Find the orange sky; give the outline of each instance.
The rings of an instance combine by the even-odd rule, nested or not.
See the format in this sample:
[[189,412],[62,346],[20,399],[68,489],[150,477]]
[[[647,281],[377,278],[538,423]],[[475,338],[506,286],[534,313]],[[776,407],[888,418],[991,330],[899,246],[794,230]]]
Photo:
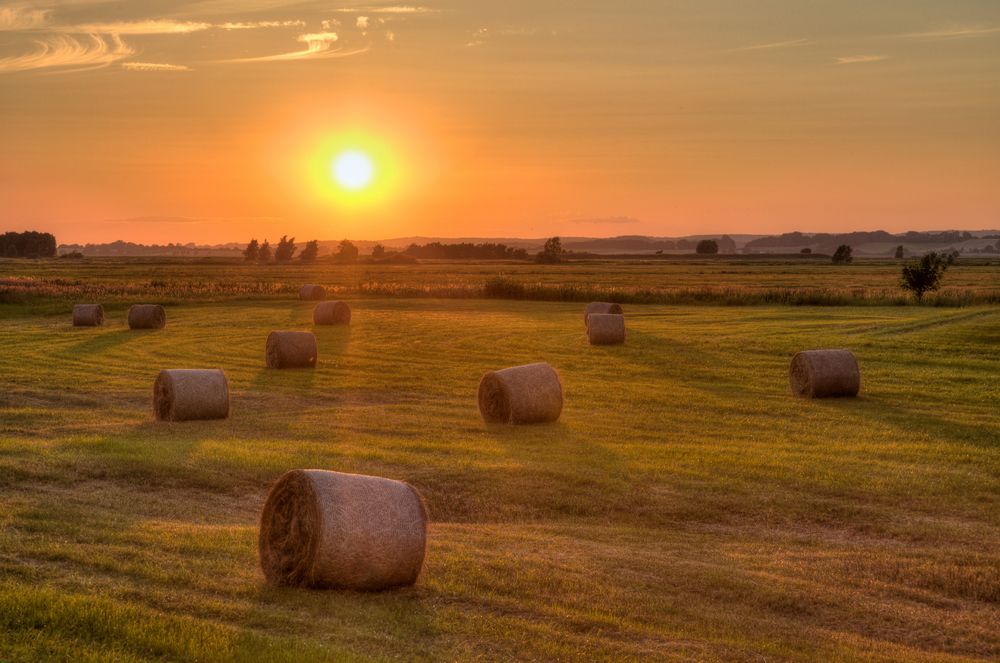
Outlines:
[[[0,9],[0,230],[48,229],[62,242],[140,241],[213,243],[279,236],[373,239],[407,235],[514,236],[717,233],[1000,228],[1000,4],[994,0],[802,2],[798,0],[640,2],[455,0],[410,4],[212,0],[121,2],[105,0],[12,1]],[[373,154],[376,186],[352,198],[328,176],[335,153],[355,146]]]

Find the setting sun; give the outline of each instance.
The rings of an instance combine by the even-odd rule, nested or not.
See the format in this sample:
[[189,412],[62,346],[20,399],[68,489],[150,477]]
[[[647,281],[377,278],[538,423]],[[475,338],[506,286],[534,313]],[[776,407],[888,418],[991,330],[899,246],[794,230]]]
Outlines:
[[332,174],[336,182],[342,187],[353,191],[363,189],[371,183],[375,175],[375,167],[370,157],[362,151],[356,150],[348,150],[338,155],[333,163]]

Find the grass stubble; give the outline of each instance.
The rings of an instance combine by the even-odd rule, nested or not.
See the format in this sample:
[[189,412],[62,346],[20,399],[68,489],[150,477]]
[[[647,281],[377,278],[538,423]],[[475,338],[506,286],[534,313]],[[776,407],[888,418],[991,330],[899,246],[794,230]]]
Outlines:
[[[314,329],[321,349],[316,370],[275,371],[264,368],[264,340],[271,329],[310,329],[311,304],[292,300],[170,306],[166,330],[129,332],[120,314],[100,328],[72,328],[67,315],[10,305],[0,336],[0,656],[4,660],[462,660],[480,658],[631,660],[990,660],[1000,657],[1000,385],[1000,312],[997,308],[629,306],[627,346],[588,346],[577,304],[512,301],[351,299],[352,325]],[[320,468],[405,479],[424,494],[431,519],[425,568],[415,587],[386,593],[314,592],[267,586],[256,562],[257,519],[269,486],[290,468]],[[475,405],[478,381],[488,369],[545,360],[562,375],[567,402],[558,423],[525,427],[484,426]],[[233,410],[228,420],[180,423],[153,421],[149,388],[160,368],[223,367],[229,379]],[[789,395],[787,362],[798,349],[849,346],[862,366],[861,398],[808,401]]]

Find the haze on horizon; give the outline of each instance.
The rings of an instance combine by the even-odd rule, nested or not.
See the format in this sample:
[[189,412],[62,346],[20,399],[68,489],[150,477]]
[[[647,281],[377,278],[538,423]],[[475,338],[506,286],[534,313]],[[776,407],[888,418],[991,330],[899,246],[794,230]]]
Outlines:
[[[654,2],[428,0],[418,3],[205,0],[130,2],[107,0],[13,0],[0,9],[0,230],[44,229],[65,243],[110,241],[219,243],[287,233],[298,237],[505,236],[737,233],[996,228],[1000,219],[1000,5],[992,0],[801,3],[797,0]],[[374,164],[375,177],[353,192],[331,180],[332,159],[359,151]]]

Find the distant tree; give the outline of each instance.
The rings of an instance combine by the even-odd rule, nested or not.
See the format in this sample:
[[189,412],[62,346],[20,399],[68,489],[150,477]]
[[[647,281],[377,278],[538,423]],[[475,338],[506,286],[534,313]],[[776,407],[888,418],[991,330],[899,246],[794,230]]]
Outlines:
[[318,240],[311,240],[306,243],[299,256],[299,260],[303,262],[314,262],[318,256],[319,247]]
[[272,250],[268,240],[267,239],[260,245],[258,253],[258,261],[262,263],[266,263],[270,261],[272,257]]
[[560,263],[562,258],[563,251],[560,237],[552,237],[546,241],[541,252],[536,255],[536,262],[550,264]]
[[904,247],[900,244],[895,250],[894,254],[894,258],[897,259],[903,259],[904,257]]
[[21,257],[30,258],[55,257],[57,248],[56,240],[53,234],[34,231],[24,232],[6,232],[0,235],[0,255],[7,257]]
[[803,254],[810,254],[812,253],[812,249],[808,247],[804,247],[806,248],[801,249],[800,253]]
[[719,247],[717,241],[712,239],[705,239],[698,242],[696,249],[696,254],[711,255],[719,253]]
[[359,254],[359,250],[353,243],[346,239],[345,239],[340,242],[337,255],[338,262],[351,263],[356,262]]
[[852,248],[848,245],[842,243],[836,250],[832,257],[832,262],[835,264],[848,264],[853,261],[852,252]]
[[246,261],[255,261],[259,258],[260,246],[258,241],[254,237],[242,252]]
[[930,252],[921,257],[918,261],[904,266],[902,270],[900,285],[903,289],[914,293],[916,298],[919,303],[926,291],[937,291],[944,273],[956,260],[958,256],[956,252],[945,253],[939,254],[935,252]]
[[292,259],[296,250],[294,237],[290,238],[286,235],[281,237],[277,246],[274,252],[274,258],[276,262],[287,262]]
[[384,246],[380,244],[376,244],[372,250],[372,257],[378,259],[385,258],[386,250]]

